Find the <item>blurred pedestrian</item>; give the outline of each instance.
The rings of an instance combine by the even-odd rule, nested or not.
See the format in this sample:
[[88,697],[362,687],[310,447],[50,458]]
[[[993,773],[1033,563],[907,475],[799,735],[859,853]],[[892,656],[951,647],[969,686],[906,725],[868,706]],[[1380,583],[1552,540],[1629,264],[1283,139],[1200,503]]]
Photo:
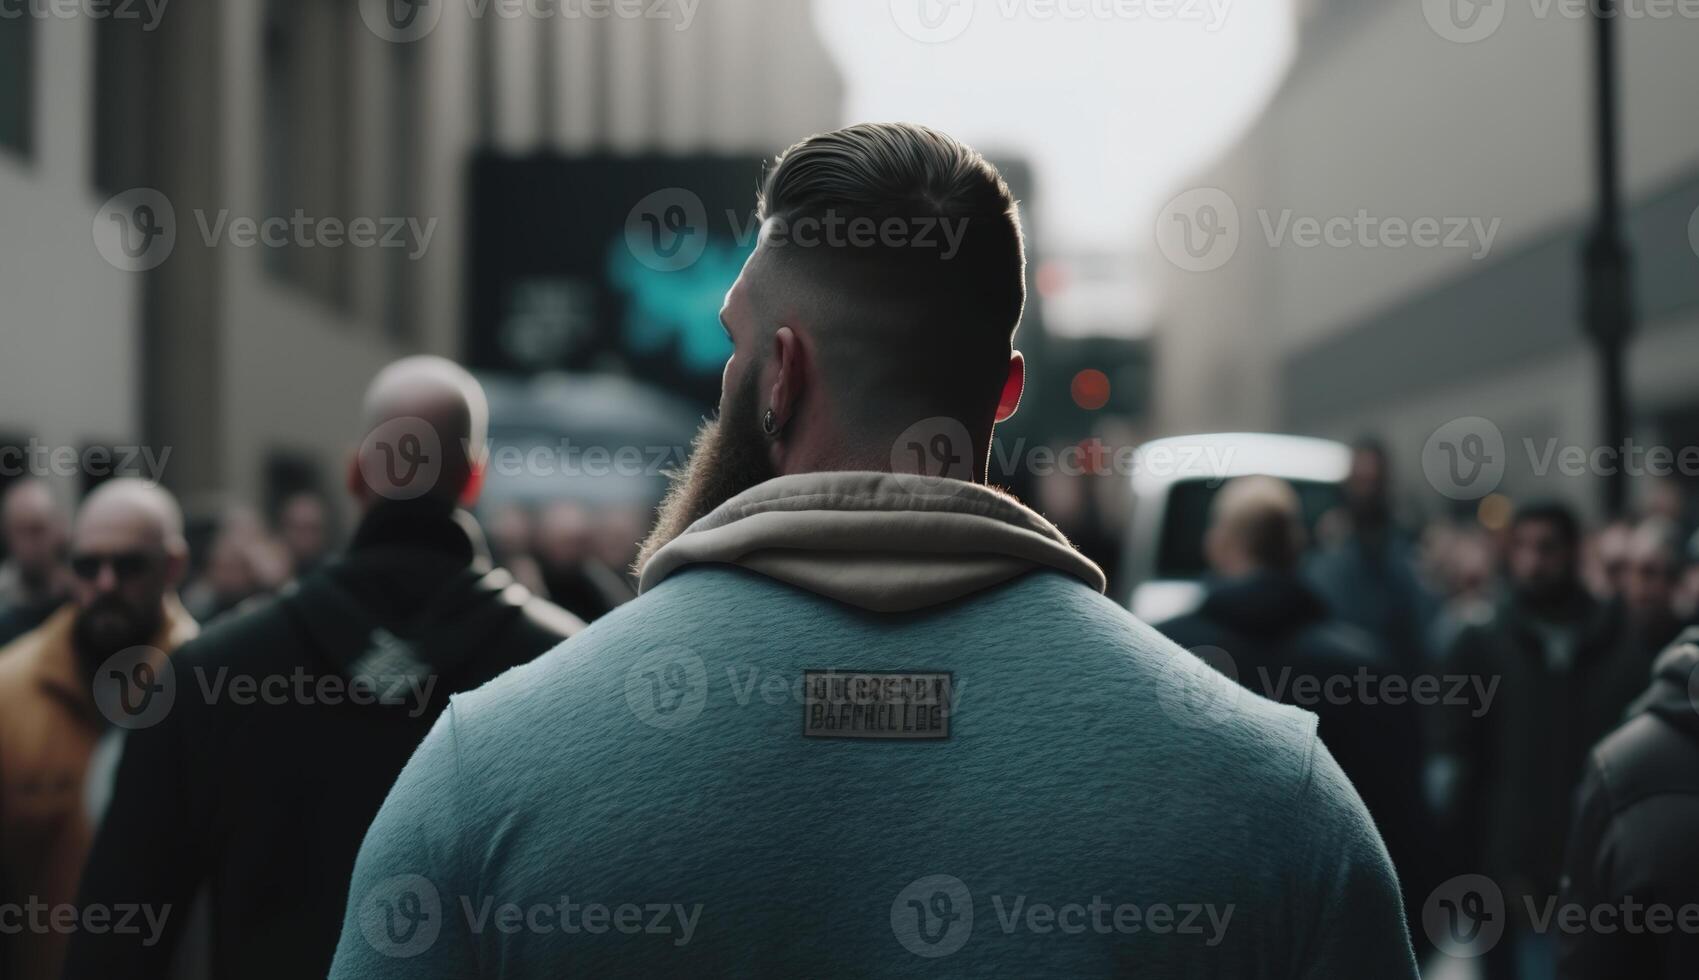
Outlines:
[[1583,582],[1594,596],[1602,600],[1612,600],[1621,596],[1628,567],[1628,552],[1634,529],[1633,523],[1625,519],[1611,520],[1596,531],[1584,537],[1582,575]]
[[284,498],[277,511],[276,536],[281,543],[290,563],[291,573],[296,577],[304,576],[317,568],[331,551],[329,506],[323,496],[315,491],[297,491]]
[[1450,650],[1463,630],[1491,622],[1498,596],[1497,560],[1491,539],[1480,530],[1465,530],[1452,528],[1443,535],[1444,544],[1435,556],[1433,572],[1441,594],[1440,605],[1430,629],[1430,648],[1441,655]]
[[[962,974],[1415,977],[1394,877],[1371,820],[1304,714],[1247,694],[1102,596],[1103,575],[1038,514],[983,483],[994,427],[1016,411],[1025,363],[1011,345],[1024,300],[1024,256],[1015,201],[994,168],[958,141],[918,125],[862,125],[806,139],[769,168],[760,200],[761,237],[720,314],[731,343],[718,417],[704,426],[642,552],[641,594],[553,653],[455,701],[398,779],[361,848],[331,978],[905,975],[940,969]],[[1103,926],[1066,937],[997,928],[991,909],[1020,909],[1029,894],[1091,901]],[[486,929],[467,910],[490,897],[525,907],[532,929]],[[588,931],[560,896],[621,918],[658,899],[638,929]],[[949,254],[889,234],[907,217],[961,236]],[[428,956],[405,956],[422,900],[441,901]],[[884,238],[841,237],[845,221],[887,230]],[[1223,705],[1223,717],[1199,717],[1193,697]],[[927,470],[891,472],[894,461],[919,459]],[[805,874],[793,855],[818,855]]]
[[1549,932],[1535,932],[1527,911],[1529,899],[1538,907],[1557,894],[1572,793],[1588,748],[1618,722],[1629,696],[1619,692],[1625,672],[1618,660],[1618,617],[1583,588],[1579,575],[1581,532],[1577,518],[1564,504],[1537,502],[1519,508],[1509,523],[1506,558],[1508,589],[1489,622],[1462,630],[1448,659],[1447,671],[1490,685],[1494,698],[1486,705],[1448,704],[1442,709],[1441,751],[1453,775],[1447,810],[1452,820],[1455,869],[1485,873],[1501,887],[1509,914],[1506,934],[1485,959],[1490,978],[1548,973],[1554,950]]
[[1167,637],[1195,652],[1206,647],[1216,667],[1226,666],[1241,684],[1263,696],[1314,711],[1319,717],[1319,735],[1362,798],[1383,837],[1403,885],[1406,911],[1419,913],[1428,882],[1429,825],[1422,796],[1422,737],[1413,705],[1373,694],[1397,668],[1371,635],[1332,616],[1327,605],[1297,573],[1306,540],[1299,497],[1289,483],[1270,477],[1243,477],[1225,484],[1214,500],[1204,549],[1214,576],[1199,610],[1157,626]]
[[1389,458],[1381,442],[1364,438],[1351,446],[1350,467],[1342,487],[1344,505],[1330,519],[1340,524],[1310,561],[1306,574],[1338,618],[1368,632],[1404,669],[1419,670],[1430,653],[1425,644],[1436,603],[1417,576],[1415,547],[1408,534],[1395,522],[1391,500]]
[[226,512],[208,548],[202,571],[183,591],[183,602],[200,623],[207,624],[251,599],[274,592],[290,577],[290,558],[282,547],[246,509],[238,508]]
[[535,593],[547,596],[548,592],[534,552],[535,523],[532,513],[526,506],[516,503],[507,503],[495,509],[488,517],[485,525],[488,529],[489,543],[493,560],[512,574],[519,583]]
[[633,597],[633,590],[621,574],[598,559],[589,515],[581,505],[571,501],[555,501],[544,509],[536,532],[538,565],[550,598],[587,622],[593,622]]
[[36,478],[25,478],[10,485],[0,500],[0,534],[4,539],[6,560],[0,564],[0,646],[37,627],[70,598],[70,573],[66,563],[68,519],[48,483]]
[[591,552],[601,566],[613,572],[621,580],[617,594],[625,601],[635,597],[633,578],[628,577],[640,545],[648,530],[654,508],[640,504],[627,506],[617,505],[604,505],[597,509],[592,533]]
[[[82,907],[187,908],[203,885],[210,887],[212,976],[250,979],[322,977],[329,967],[357,847],[387,788],[453,693],[471,689],[554,646],[583,625],[571,615],[532,595],[488,562],[482,535],[467,513],[480,488],[487,413],[482,390],[466,371],[438,357],[402,359],[379,373],[365,396],[363,442],[349,463],[349,490],[363,514],[347,554],[302,577],[285,593],[217,623],[178,655],[179,694],[171,711],[154,726],[132,733],[120,766],[112,812],[95,844],[81,892]],[[184,915],[168,920],[162,938],[81,931],[72,940],[66,976],[91,980],[162,977],[182,934]]]
[[1699,629],[1690,629],[1656,660],[1651,687],[1633,707],[1630,719],[1593,748],[1578,794],[1565,871],[1562,905],[1584,910],[1584,926],[1560,931],[1558,975],[1562,980],[1631,977],[1641,980],[1689,980],[1699,976],[1699,934],[1692,926],[1692,913],[1699,906],[1699,748]]
[[1675,593],[1672,599],[1677,618],[1685,622],[1699,619],[1699,532],[1695,532],[1688,538],[1682,555],[1683,561]]
[[1676,611],[1676,594],[1682,571],[1682,543],[1678,529],[1665,518],[1649,518],[1635,527],[1625,546],[1620,598],[1622,620],[1619,636],[1620,649],[1617,658],[1622,674],[1611,686],[1613,697],[1624,704],[1639,691],[1655,657],[1673,641],[1683,624]]
[[69,932],[61,926],[76,897],[77,885],[107,792],[102,768],[94,763],[98,748],[123,734],[124,727],[155,708],[155,699],[166,697],[165,657],[197,633],[197,626],[178,601],[174,590],[187,561],[181,514],[174,499],[158,486],[127,477],[106,481],[88,496],[75,523],[70,562],[74,575],[71,603],[0,651],[0,905],[28,916],[20,928],[0,929],[0,975],[9,978],[58,978]]

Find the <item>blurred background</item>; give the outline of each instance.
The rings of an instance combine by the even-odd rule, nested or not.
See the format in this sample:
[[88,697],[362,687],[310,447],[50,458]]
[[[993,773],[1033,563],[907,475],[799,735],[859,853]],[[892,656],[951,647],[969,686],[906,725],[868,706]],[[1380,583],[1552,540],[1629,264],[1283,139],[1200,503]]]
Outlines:
[[1266,472],[1297,484],[1318,548],[1350,537],[1347,475],[1382,484],[1424,598],[1423,638],[1492,601],[1511,514],[1529,500],[1560,500],[1582,516],[1586,583],[1604,600],[1616,599],[1633,529],[1656,521],[1670,585],[1661,605],[1681,619],[1699,602],[1693,534],[1699,485],[1699,344],[1699,6],[1667,0],[1122,0],[0,0],[0,484],[40,476],[69,504],[116,472],[156,477],[183,499],[193,527],[192,610],[206,618],[279,584],[341,545],[353,514],[341,487],[363,387],[381,365],[413,351],[451,355],[483,378],[493,399],[492,468],[480,513],[497,552],[523,579],[589,618],[631,595],[627,567],[694,429],[715,404],[727,346],[715,314],[754,238],[754,196],[764,160],[807,134],[863,120],[916,120],[968,141],[999,165],[1024,205],[1032,295],[1017,342],[1031,365],[1022,412],[998,433],[990,475],[1047,515],[1111,573],[1111,594],[1154,621],[1194,608],[1207,573],[1202,541],[1211,495],[1225,477]]
[[[1407,518],[1501,519],[1508,508],[1436,494],[1420,462],[1429,435],[1457,417],[1487,419],[1510,448],[1499,494],[1558,496],[1604,518],[1600,480],[1539,464],[1547,448],[1608,444],[1598,352],[1586,328],[1582,249],[1599,206],[1594,15],[1561,2],[983,0],[870,2],[506,0],[171,0],[70,3],[6,0],[0,22],[0,270],[6,350],[0,361],[0,445],[68,450],[146,445],[170,453],[160,475],[203,518],[235,505],[273,522],[292,493],[319,493],[341,526],[339,483],[356,394],[379,365],[412,350],[455,355],[502,389],[499,420],[522,445],[677,445],[714,398],[725,346],[712,314],[748,248],[759,162],[804,135],[858,119],[910,119],[967,139],[1001,165],[1023,201],[1031,242],[1032,301],[1018,342],[1036,368],[1019,421],[1003,430],[1002,477],[1116,566],[1130,487],[1112,451],[1157,435],[1245,430],[1381,439],[1396,451],[1392,476]],[[1618,23],[1620,225],[1634,329],[1624,365],[1628,434],[1645,446],[1699,445],[1696,212],[1699,133],[1691,123],[1696,18],[1653,0]],[[645,253],[643,207],[667,218],[672,194],[704,228],[682,263]],[[1698,461],[1635,483],[1631,503],[1688,518]],[[561,478],[559,492],[588,512],[629,506],[662,483]],[[1084,445],[1077,473],[1030,463],[1031,450]],[[37,462],[4,471],[44,470],[79,493],[104,473]],[[1432,220],[1438,244],[1377,242],[1420,220]],[[1346,237],[1304,238],[1305,222],[1351,221]],[[557,491],[537,484],[491,497],[542,502]],[[255,226],[269,217],[302,220],[262,242]],[[1187,253],[1213,230],[1224,231],[1202,263]],[[363,217],[372,243],[336,242]]]

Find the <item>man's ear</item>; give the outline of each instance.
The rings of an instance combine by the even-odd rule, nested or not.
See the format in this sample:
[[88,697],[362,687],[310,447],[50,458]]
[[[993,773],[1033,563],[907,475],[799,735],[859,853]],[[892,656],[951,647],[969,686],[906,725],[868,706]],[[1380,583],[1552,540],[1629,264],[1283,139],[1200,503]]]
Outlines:
[[472,463],[469,470],[467,479],[458,496],[457,502],[460,507],[469,510],[474,507],[482,491],[487,468],[487,453],[484,458]]
[[773,374],[768,391],[767,405],[760,407],[763,413],[769,409],[774,413],[775,431],[783,431],[792,418],[805,386],[805,354],[800,337],[789,326],[780,326],[774,334],[769,365]]
[[348,461],[346,475],[346,489],[355,502],[363,508],[367,503],[372,490],[366,483],[360,462],[359,449],[354,449],[348,455]]
[[164,578],[168,589],[175,590],[182,582],[186,576],[188,568],[188,558],[186,544],[172,549],[168,551],[164,567]]
[[1018,407],[1023,393],[1025,372],[1024,365],[1024,356],[1016,349],[1011,354],[1008,371],[1000,397],[995,418],[996,423],[1005,422],[1014,415]]

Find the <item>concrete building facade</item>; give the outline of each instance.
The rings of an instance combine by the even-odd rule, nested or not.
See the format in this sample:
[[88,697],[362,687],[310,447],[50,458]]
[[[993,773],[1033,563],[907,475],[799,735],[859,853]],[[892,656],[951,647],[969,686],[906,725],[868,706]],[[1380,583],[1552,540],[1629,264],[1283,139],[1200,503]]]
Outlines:
[[[714,150],[766,153],[839,121],[843,86],[814,36],[808,5],[774,0],[735,0],[671,5],[669,19],[629,15],[657,5],[611,4],[608,16],[587,17],[585,4],[439,0],[410,5],[426,19],[398,28],[410,7],[371,0],[171,0],[154,19],[140,3],[132,16],[31,16],[0,23],[0,45],[28,54],[27,68],[0,79],[0,388],[0,441],[69,445],[140,443],[171,452],[162,480],[191,501],[217,496],[258,503],[298,483],[337,488],[361,389],[381,364],[409,352],[457,353],[463,347],[466,163],[475,149],[644,152]],[[144,202],[167,202],[173,241],[140,234]],[[10,112],[28,120],[27,139],[8,140]],[[145,255],[112,251],[120,229]]]
[[[1163,433],[1271,428],[1344,438],[1377,433],[1404,461],[1399,475],[1408,490],[1432,498],[1419,458],[1436,430],[1458,418],[1483,417],[1502,434],[1508,454],[1503,490],[1513,496],[1556,495],[1590,508],[1598,501],[1597,481],[1542,462],[1550,446],[1595,449],[1600,439],[1598,370],[1582,324],[1581,247],[1594,207],[1593,25],[1584,5],[1507,0],[1478,4],[1372,2],[1308,4],[1294,68],[1264,114],[1228,154],[1189,181],[1160,219],[1152,259],[1164,272],[1156,334],[1156,414]],[[1699,361],[1699,131],[1693,124],[1692,94],[1699,86],[1699,18],[1679,5],[1626,4],[1618,25],[1623,177],[1639,327],[1628,356],[1635,441],[1676,451],[1699,443],[1699,393],[1690,381]],[[1211,227],[1221,232],[1213,255],[1192,256],[1174,244],[1188,230],[1201,250]]]

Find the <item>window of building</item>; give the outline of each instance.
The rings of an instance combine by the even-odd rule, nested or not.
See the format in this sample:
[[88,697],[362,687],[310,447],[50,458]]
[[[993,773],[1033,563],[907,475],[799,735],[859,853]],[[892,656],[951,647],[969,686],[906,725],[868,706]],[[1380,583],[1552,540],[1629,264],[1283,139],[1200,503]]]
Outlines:
[[34,52],[35,24],[32,18],[25,16],[0,17],[0,146],[26,157],[32,155],[34,115]]
[[135,18],[106,17],[93,21],[95,51],[93,95],[93,129],[92,180],[96,191],[103,195],[115,194],[135,187],[152,186],[150,146],[147,127],[158,122],[150,111],[150,97],[157,77],[152,68],[160,42],[143,30],[144,22]]
[[[261,146],[265,215],[293,219],[297,212],[316,220],[332,217],[347,220],[351,196],[353,117],[350,58],[351,40],[361,28],[355,6],[330,0],[268,0],[264,24]],[[352,267],[336,249],[303,247],[293,242],[282,247],[264,249],[266,267],[274,276],[304,290],[326,304],[345,311],[352,306]]]
[[[388,203],[390,215],[416,218],[422,223],[430,221],[431,216],[418,213],[422,203],[419,178],[423,157],[422,110],[424,83],[420,66],[420,49],[418,44],[388,44],[391,55],[388,118],[389,183],[391,198]],[[417,273],[420,260],[405,249],[386,250],[384,309],[385,332],[390,338],[405,343],[416,343],[418,331],[416,293],[423,278]]]

